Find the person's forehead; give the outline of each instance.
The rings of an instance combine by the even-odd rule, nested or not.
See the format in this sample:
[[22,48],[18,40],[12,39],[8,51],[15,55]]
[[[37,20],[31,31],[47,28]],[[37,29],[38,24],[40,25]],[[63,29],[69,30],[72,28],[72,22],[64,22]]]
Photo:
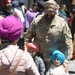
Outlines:
[[32,48],[28,49],[31,51],[36,51]]

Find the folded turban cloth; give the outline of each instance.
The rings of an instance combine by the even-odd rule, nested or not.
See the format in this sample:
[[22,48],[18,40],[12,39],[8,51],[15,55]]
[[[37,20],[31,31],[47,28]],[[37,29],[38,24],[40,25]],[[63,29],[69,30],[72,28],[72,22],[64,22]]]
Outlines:
[[15,0],[12,2],[12,7],[18,7],[19,5],[19,1]]
[[57,8],[57,3],[53,0],[49,0],[45,2],[45,8],[47,9],[51,9],[56,10]]
[[60,64],[64,64],[62,63],[64,62],[66,58],[64,54],[58,50],[54,50],[52,53],[52,55],[51,59],[54,64],[55,57],[56,58],[60,61]]
[[2,5],[5,6],[6,6],[6,4],[10,1],[11,4],[12,2],[12,0],[2,0]]
[[5,18],[0,21],[0,37],[4,38],[10,41],[14,41],[17,40],[20,36],[23,30],[23,24],[18,17],[14,16],[9,16]]
[[36,52],[39,52],[39,46],[35,43],[28,43],[26,44],[28,52],[30,49],[32,49]]
[[19,0],[19,5],[24,5],[25,3],[25,1],[23,0]]

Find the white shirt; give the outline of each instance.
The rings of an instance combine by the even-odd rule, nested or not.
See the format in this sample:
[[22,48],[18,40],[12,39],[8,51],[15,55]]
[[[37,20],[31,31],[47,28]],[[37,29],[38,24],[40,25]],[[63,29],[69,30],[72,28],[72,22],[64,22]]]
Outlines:
[[58,67],[52,64],[50,68],[46,74],[47,75],[69,75],[69,73],[67,73],[66,74],[65,69],[63,65],[59,66]]
[[22,12],[16,8],[14,8],[14,14],[18,16],[21,21],[24,22],[24,18]]

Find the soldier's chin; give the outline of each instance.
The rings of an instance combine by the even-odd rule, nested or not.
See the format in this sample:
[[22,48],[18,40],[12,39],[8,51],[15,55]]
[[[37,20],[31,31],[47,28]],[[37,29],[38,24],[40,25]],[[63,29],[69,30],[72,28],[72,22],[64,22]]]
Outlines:
[[45,15],[46,19],[48,20],[52,20],[54,17],[54,15],[49,15],[51,16]]
[[49,19],[50,21],[51,17],[52,16],[48,16],[47,19],[48,20]]

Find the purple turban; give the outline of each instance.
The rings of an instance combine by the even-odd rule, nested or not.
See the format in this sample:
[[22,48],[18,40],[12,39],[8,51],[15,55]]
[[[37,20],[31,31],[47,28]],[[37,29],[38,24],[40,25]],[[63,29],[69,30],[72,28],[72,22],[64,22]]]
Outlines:
[[14,16],[9,16],[0,21],[0,37],[4,38],[10,41],[14,41],[18,39],[20,36],[22,32],[23,28],[23,24],[18,17]]

